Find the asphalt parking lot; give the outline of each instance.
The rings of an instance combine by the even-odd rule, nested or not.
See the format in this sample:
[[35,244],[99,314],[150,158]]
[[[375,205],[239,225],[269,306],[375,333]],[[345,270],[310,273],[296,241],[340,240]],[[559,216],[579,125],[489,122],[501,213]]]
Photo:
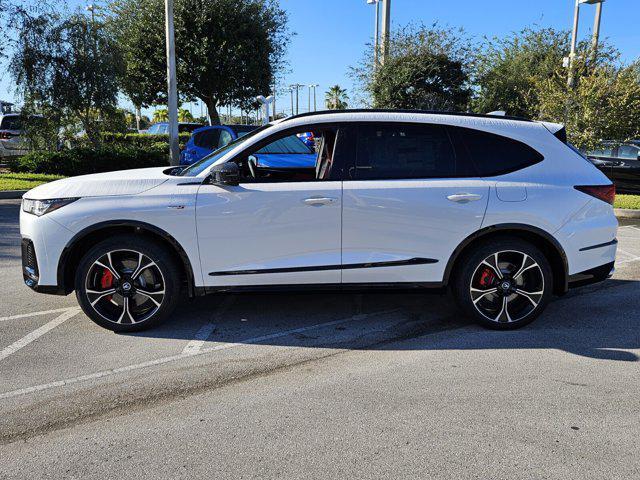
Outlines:
[[170,322],[154,330],[136,334],[114,334],[93,324],[79,311],[74,296],[60,297],[33,294],[21,281],[17,201],[0,201],[0,478],[412,478],[640,478],[640,223],[621,224],[616,276],[604,283],[575,290],[552,303],[543,316],[530,326],[514,332],[489,332],[461,318],[446,296],[414,294],[350,294],[210,296],[183,303]]

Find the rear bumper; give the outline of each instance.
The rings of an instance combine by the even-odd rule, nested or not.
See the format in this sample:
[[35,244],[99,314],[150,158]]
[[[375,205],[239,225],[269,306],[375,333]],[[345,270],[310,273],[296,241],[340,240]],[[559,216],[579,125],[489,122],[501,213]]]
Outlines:
[[615,271],[614,262],[610,262],[603,265],[589,269],[585,271],[574,274],[569,277],[568,284],[569,288],[576,288],[600,282],[605,280],[611,277]]

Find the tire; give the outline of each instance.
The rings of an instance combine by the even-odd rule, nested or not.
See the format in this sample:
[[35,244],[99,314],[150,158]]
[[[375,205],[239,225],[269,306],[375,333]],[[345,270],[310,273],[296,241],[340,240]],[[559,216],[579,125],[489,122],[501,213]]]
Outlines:
[[[539,249],[530,243],[514,237],[504,237],[480,244],[463,257],[458,264],[453,284],[453,293],[459,307],[470,317],[480,324],[491,329],[508,330],[519,328],[530,323],[541,314],[551,298],[553,287],[553,276],[549,261]],[[497,254],[499,269],[495,269]]]
[[167,318],[175,308],[180,298],[180,287],[181,271],[172,255],[162,246],[145,238],[133,235],[119,235],[96,244],[82,257],[75,275],[75,286],[76,296],[83,311],[89,318],[102,327],[118,332],[130,332],[143,330],[159,324]]

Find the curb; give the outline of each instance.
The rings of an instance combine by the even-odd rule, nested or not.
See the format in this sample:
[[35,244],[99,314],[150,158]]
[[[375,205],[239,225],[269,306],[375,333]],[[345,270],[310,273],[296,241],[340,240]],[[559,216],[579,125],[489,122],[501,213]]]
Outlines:
[[640,219],[640,210],[632,209],[625,209],[615,208],[614,211],[616,217],[621,218],[636,218]]
[[26,190],[16,190],[12,191],[10,190],[8,191],[0,191],[0,199],[21,199],[23,195],[28,191]]

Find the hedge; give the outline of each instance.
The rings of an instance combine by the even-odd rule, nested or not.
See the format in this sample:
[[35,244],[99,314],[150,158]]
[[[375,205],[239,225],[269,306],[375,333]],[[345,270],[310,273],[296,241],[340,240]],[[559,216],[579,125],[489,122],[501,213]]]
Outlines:
[[[123,146],[140,147],[150,147],[158,143],[165,143],[168,147],[169,141],[169,134],[150,134],[128,133],[114,133],[106,132],[101,134],[101,139],[104,144],[115,144]],[[179,134],[179,142],[181,146],[184,146],[190,138],[190,133],[184,132]]]
[[97,149],[87,148],[73,148],[56,152],[40,151],[33,151],[19,158],[10,161],[9,168],[14,172],[37,173],[70,176],[119,170],[169,165],[168,154],[164,148],[117,148],[105,146]]

